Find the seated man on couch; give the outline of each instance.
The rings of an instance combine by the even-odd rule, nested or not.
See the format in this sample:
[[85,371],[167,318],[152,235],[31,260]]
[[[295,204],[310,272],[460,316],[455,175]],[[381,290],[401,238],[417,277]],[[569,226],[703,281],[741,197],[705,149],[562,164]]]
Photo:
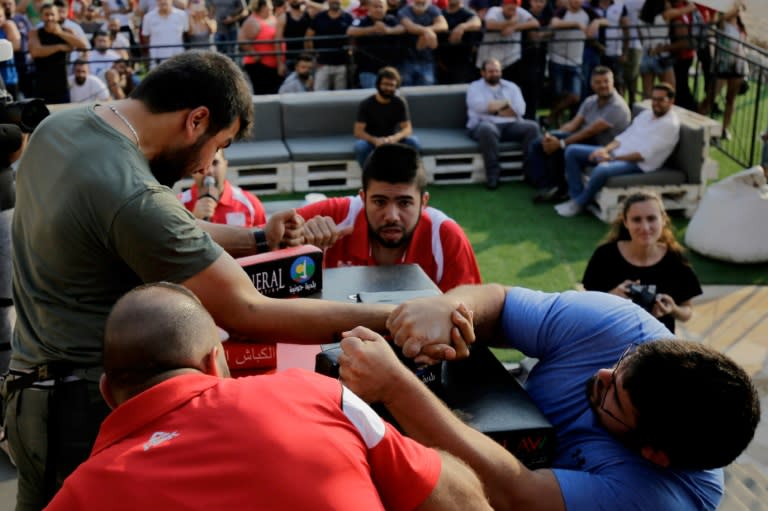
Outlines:
[[[636,117],[627,129],[604,147],[575,144],[567,147],[565,153],[565,169],[569,192],[570,200],[557,205],[555,209],[561,216],[570,217],[579,214],[594,198],[610,177],[628,174],[654,171],[659,169],[673,152],[680,135],[680,121],[672,107],[674,103],[675,92],[673,87],[666,83],[659,83],[653,87],[651,99],[652,108],[641,113]],[[581,171],[590,164],[595,166],[585,187]]]

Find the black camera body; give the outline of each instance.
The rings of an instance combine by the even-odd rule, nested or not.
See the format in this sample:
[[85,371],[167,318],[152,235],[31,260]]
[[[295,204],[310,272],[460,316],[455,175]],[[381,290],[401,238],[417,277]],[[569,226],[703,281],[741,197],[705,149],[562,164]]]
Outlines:
[[651,312],[656,302],[656,284],[630,284],[627,294],[632,301],[646,310],[646,311]]

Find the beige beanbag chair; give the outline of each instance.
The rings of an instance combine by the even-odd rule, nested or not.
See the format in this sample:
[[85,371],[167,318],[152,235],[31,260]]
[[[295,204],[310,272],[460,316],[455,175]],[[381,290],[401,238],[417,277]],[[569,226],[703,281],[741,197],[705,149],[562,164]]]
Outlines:
[[768,262],[768,186],[762,168],[758,166],[753,168],[744,170],[708,187],[705,194],[688,226],[685,238],[687,246],[699,253],[720,260],[739,263],[753,263]]

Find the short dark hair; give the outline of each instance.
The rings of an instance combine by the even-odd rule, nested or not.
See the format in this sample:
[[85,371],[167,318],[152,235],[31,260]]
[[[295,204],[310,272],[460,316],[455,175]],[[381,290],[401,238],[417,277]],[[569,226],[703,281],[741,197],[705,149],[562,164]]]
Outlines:
[[310,62],[310,63],[314,62],[313,56],[311,54],[307,53],[300,53],[296,59],[296,62]]
[[240,125],[236,138],[241,138],[247,135],[250,131],[253,120],[253,103],[250,88],[242,72],[229,57],[214,51],[196,51],[182,53],[166,60],[148,74],[133,91],[130,97],[140,101],[153,113],[165,113],[205,106],[209,109],[210,117],[209,136],[231,126],[239,117]]
[[390,79],[396,81],[396,87],[400,88],[401,80],[401,76],[397,69],[393,67],[389,66],[385,66],[380,69],[377,74],[377,78],[375,84],[378,89],[382,79]]
[[675,97],[675,88],[670,84],[666,82],[660,82],[655,84],[652,88],[654,90],[658,90],[665,91],[668,98],[673,100]]
[[74,67],[84,65],[88,65],[89,62],[83,59],[79,58],[73,63],[73,65]]
[[363,185],[363,190],[367,190],[371,180],[381,181],[392,184],[398,184],[402,183],[415,184],[420,193],[425,193],[427,180],[426,174],[417,151],[413,148],[404,144],[382,144],[374,149],[368,158],[364,166],[362,175]]
[[40,8],[40,13],[48,9],[53,9],[57,7],[57,6],[52,3],[44,3]]
[[603,65],[599,65],[594,68],[593,69],[591,75],[593,76],[598,75],[602,75],[613,74],[613,71],[608,67]]
[[622,384],[637,412],[637,435],[641,445],[648,445],[667,454],[672,467],[684,469],[699,470],[721,467],[730,464],[750,443],[760,418],[760,402],[756,388],[743,368],[726,356],[712,348],[699,343],[681,340],[662,340],[641,344],[635,352],[625,359]]

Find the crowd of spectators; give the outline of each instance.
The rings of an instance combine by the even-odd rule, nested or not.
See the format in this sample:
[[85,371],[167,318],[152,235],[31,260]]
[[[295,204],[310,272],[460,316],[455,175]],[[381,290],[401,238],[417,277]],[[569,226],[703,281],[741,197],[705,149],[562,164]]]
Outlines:
[[[482,63],[491,58],[500,60],[503,78],[519,85],[526,103],[525,119],[535,119],[539,107],[550,106],[550,114],[541,123],[556,127],[591,93],[589,83],[592,69],[600,64],[613,70],[617,91],[633,103],[639,88],[646,99],[656,79],[676,86],[678,106],[709,112],[721,87],[726,89],[726,129],[731,116],[733,100],[747,71],[729,53],[713,60],[712,44],[701,27],[718,24],[727,37],[717,43],[732,47],[737,57],[745,32],[739,16],[743,0],[735,0],[733,10],[722,14],[686,0],[465,0],[332,0],[322,3],[306,0],[222,0],[53,0],[53,8],[45,15],[47,0],[1,0],[0,37],[8,39],[15,49],[15,59],[0,68],[7,89],[15,98],[41,96],[49,102],[68,102],[74,76],[74,61],[84,61],[92,78],[103,82],[112,98],[123,97],[133,81],[164,59],[183,51],[213,49],[231,56],[246,71],[255,94],[277,93],[303,54],[312,57],[311,75],[287,90],[302,91],[373,87],[377,71],[386,66],[398,68],[405,86],[472,82],[480,77]],[[707,98],[694,98],[685,79],[695,58],[701,63],[708,90]],[[94,88],[92,96],[74,95],[82,101],[102,99],[102,90]],[[548,84],[550,105],[541,104],[545,89]]]

